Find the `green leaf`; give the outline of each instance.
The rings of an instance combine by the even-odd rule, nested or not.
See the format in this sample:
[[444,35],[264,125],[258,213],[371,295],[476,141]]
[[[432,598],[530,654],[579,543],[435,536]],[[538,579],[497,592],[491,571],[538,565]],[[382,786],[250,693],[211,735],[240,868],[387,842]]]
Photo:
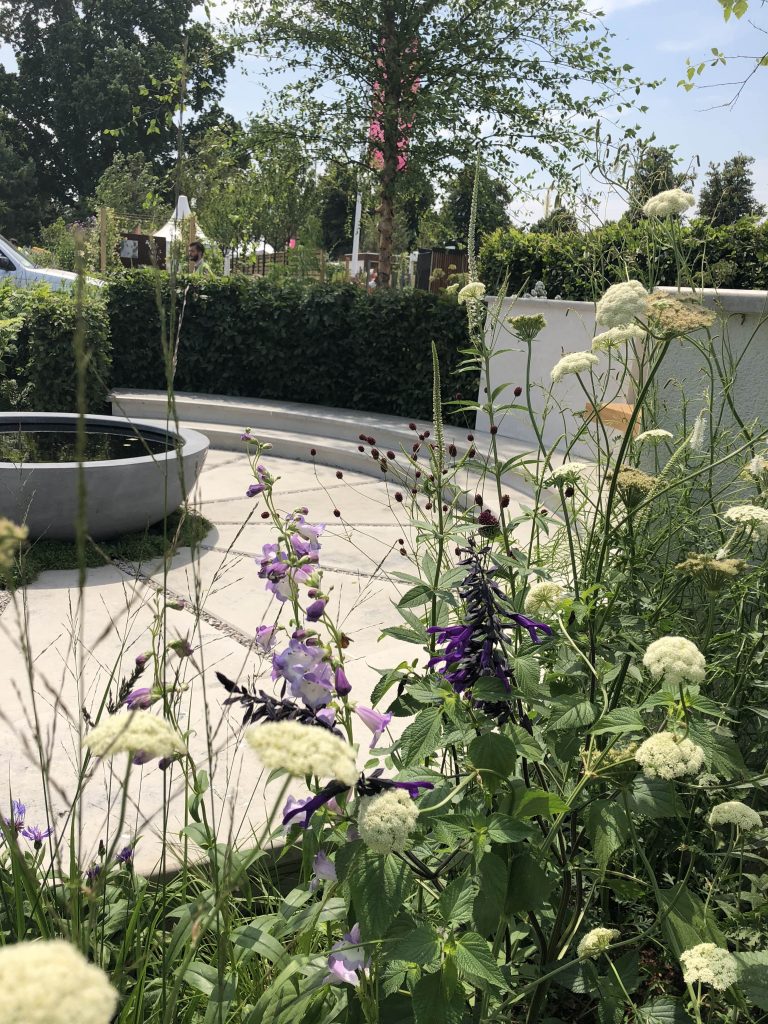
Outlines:
[[704,750],[707,767],[712,771],[728,780],[745,775],[746,767],[737,744],[732,737],[716,732],[711,725],[693,719],[689,723],[689,738]]
[[441,915],[447,924],[454,925],[464,924],[472,918],[473,904],[478,892],[478,888],[474,883],[468,882],[465,877],[461,876],[449,883],[440,895],[438,904]]
[[398,603],[398,608],[406,608],[417,607],[426,603],[431,599],[434,594],[433,588],[429,584],[420,583],[407,591],[400,599]]
[[473,984],[485,990],[490,986],[501,988],[506,987],[506,983],[488,942],[480,935],[476,933],[470,932],[462,934],[456,941],[455,948],[455,956],[457,965],[461,974]]
[[533,700],[541,700],[542,693],[540,680],[541,676],[541,668],[537,659],[530,655],[525,655],[511,659],[511,665],[517,686],[524,696]]
[[761,952],[746,952],[734,954],[740,968],[739,979],[739,986],[748,1000],[753,1004],[763,1010],[768,1012],[768,951]]
[[646,817],[656,819],[680,816],[680,805],[673,781],[651,778],[638,774],[633,781],[628,801],[631,810]]
[[347,877],[355,915],[360,924],[363,941],[383,938],[392,922],[407,898],[413,884],[412,876],[405,864],[391,854],[384,856],[376,855],[365,849],[360,849],[348,870]]
[[401,738],[401,751],[406,764],[411,765],[424,760],[427,756],[435,754],[442,727],[442,715],[440,707],[428,707],[419,712],[412,723],[405,729]]
[[473,684],[472,691],[472,697],[476,700],[495,702],[510,701],[514,699],[514,695],[510,692],[496,676],[491,676],[487,677],[482,677]]
[[545,754],[536,739],[521,726],[513,724],[510,729],[515,747],[519,756],[536,763],[542,762],[545,758]]
[[599,735],[607,733],[614,734],[620,734],[644,731],[644,724],[639,711],[633,707],[621,707],[613,710],[602,716],[590,731],[594,735]]
[[414,630],[401,626],[396,626],[392,627],[387,627],[382,630],[382,635],[390,636],[394,638],[405,642],[423,645],[424,641],[424,636]]
[[481,818],[477,819],[477,824],[482,823],[487,832],[488,837],[492,842],[504,844],[519,842],[529,838],[536,833],[534,827],[515,820],[511,816],[499,813],[493,813],[487,819]]
[[530,818],[540,816],[551,817],[568,810],[568,804],[555,794],[539,789],[526,789],[521,787],[514,790],[515,802],[512,815],[516,818]]
[[444,971],[422,976],[413,988],[413,1024],[462,1024],[464,1017],[464,998],[461,990],[451,984]]
[[440,939],[432,927],[426,924],[422,924],[411,930],[410,933],[386,949],[387,956],[395,960],[418,964],[424,966],[431,964],[439,958],[441,949]]
[[515,746],[512,740],[508,737],[499,733],[487,733],[473,739],[468,748],[467,753],[471,762],[482,774],[483,781],[492,792],[499,788],[502,782],[513,774],[517,754]]
[[587,806],[584,816],[586,831],[591,843],[595,857],[602,872],[604,872],[613,853],[620,849],[626,841],[629,834],[629,825],[624,807],[614,800],[598,800]]
[[554,701],[552,714],[547,724],[548,731],[557,731],[582,729],[593,722],[597,716],[597,710],[595,705],[577,696],[569,699],[561,697]]
[[506,908],[509,913],[518,913],[526,911],[536,911],[545,903],[555,883],[529,854],[524,854],[515,858],[510,865]]
[[478,866],[478,891],[473,904],[473,918],[475,925],[480,932],[487,934],[494,933],[506,908],[508,885],[508,867],[506,861],[494,853],[487,853],[482,857]]
[[252,923],[236,930],[234,937],[234,944],[253,953],[255,953],[282,969],[288,959],[288,952],[281,943],[266,930]]
[[684,883],[680,883],[672,888],[658,891],[657,896],[660,912],[665,915],[662,924],[662,929],[676,956],[700,943],[711,942],[725,948],[727,944],[724,936],[715,923],[711,909],[708,914],[701,900],[687,889]]
[[637,1014],[638,1024],[690,1024],[691,1019],[680,1000],[672,997],[661,997],[652,1000],[643,1006],[637,1006]]

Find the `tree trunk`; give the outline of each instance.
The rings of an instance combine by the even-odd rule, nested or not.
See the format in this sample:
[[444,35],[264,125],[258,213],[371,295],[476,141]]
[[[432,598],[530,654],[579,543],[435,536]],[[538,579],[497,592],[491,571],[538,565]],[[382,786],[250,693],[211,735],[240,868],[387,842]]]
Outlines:
[[391,280],[391,272],[394,224],[394,165],[390,171],[390,177],[387,173],[386,162],[382,174],[381,184],[380,203],[377,211],[379,216],[378,226],[379,242],[378,285],[382,287],[389,287]]

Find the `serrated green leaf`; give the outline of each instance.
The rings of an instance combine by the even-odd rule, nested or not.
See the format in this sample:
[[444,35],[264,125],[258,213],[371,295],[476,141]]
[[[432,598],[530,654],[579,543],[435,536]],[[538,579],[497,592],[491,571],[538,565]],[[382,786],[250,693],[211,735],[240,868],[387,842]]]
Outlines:
[[478,891],[477,886],[473,883],[469,883],[462,875],[449,883],[440,895],[438,903],[441,915],[447,924],[454,925],[464,924],[472,918],[473,904]]
[[568,805],[558,795],[539,789],[525,789],[521,787],[515,790],[515,803],[513,809],[513,817],[522,819],[540,816],[551,817],[568,810]]
[[412,875],[404,863],[392,855],[379,856],[363,848],[359,850],[347,872],[347,880],[355,915],[360,924],[363,941],[383,938],[413,887]]
[[398,607],[406,609],[413,607],[417,607],[427,603],[431,599],[434,594],[434,589],[429,585],[424,583],[420,583],[410,589],[402,596],[398,602]]
[[654,778],[649,778],[638,774],[633,781],[628,801],[630,810],[649,818],[658,819],[679,816],[680,808],[679,801],[673,781]]
[[612,734],[621,734],[635,732],[644,733],[644,724],[639,711],[633,707],[621,707],[609,712],[601,717],[590,730],[593,735]]
[[510,701],[515,699],[513,695],[495,675],[488,677],[482,677],[473,684],[472,691],[472,696],[474,700],[482,701],[497,702]]
[[529,655],[525,655],[511,659],[511,666],[518,689],[528,698],[534,700],[540,699],[542,695],[540,680],[541,676],[541,668],[537,659]]
[[505,910],[508,887],[508,872],[507,863],[495,853],[488,853],[483,856],[478,866],[478,890],[473,905],[473,920],[478,930],[485,934],[494,933]]
[[595,857],[602,872],[604,872],[614,852],[622,848],[629,835],[629,823],[623,806],[613,800],[598,800],[588,805],[584,814],[586,831],[590,840]]
[[515,746],[510,738],[499,733],[487,733],[473,739],[468,748],[467,753],[472,764],[481,772],[484,783],[493,793],[505,779],[509,778],[514,770],[517,754]]
[[486,819],[478,819],[484,823],[488,837],[492,842],[504,844],[519,842],[531,837],[536,832],[533,827],[504,814],[498,813],[493,813]]
[[441,949],[440,939],[432,927],[427,924],[422,924],[411,930],[408,934],[391,945],[387,950],[387,956],[393,959],[425,966],[431,964],[439,958]]
[[739,966],[739,986],[748,1000],[754,1005],[765,1011],[768,1011],[768,951],[761,952],[746,952],[734,954]]
[[473,984],[485,990],[490,986],[497,988],[506,988],[506,983],[488,942],[480,935],[472,932],[462,934],[456,941],[454,953],[457,965],[461,974]]
[[544,760],[545,754],[536,739],[521,726],[514,724],[510,728],[512,738],[519,756],[536,763],[540,763]]
[[711,910],[707,913],[704,905],[700,899],[688,889],[683,882],[671,888],[657,891],[657,896],[660,912],[664,915],[662,929],[673,951],[678,958],[686,950],[701,943],[712,942],[724,948],[727,944],[724,936],[716,924]]
[[462,1024],[465,1006],[463,993],[445,977],[446,971],[423,975],[415,985],[413,991],[413,1016],[414,1024],[450,1024]]
[[427,707],[418,713],[412,723],[405,729],[401,738],[401,751],[406,765],[412,765],[423,760],[429,755],[433,755],[438,747],[438,743],[442,728],[442,713],[440,707]]
[[703,749],[707,766],[712,771],[728,780],[743,776],[746,772],[746,767],[739,749],[734,739],[714,730],[711,725],[693,719],[689,723],[689,738]]
[[589,701],[576,697],[569,700],[560,698],[553,702],[552,713],[547,723],[547,731],[580,730],[593,722],[597,716],[596,706]]
[[636,1007],[638,1024],[691,1024],[691,1019],[680,1000],[673,997],[662,997],[650,1001],[645,1005]]

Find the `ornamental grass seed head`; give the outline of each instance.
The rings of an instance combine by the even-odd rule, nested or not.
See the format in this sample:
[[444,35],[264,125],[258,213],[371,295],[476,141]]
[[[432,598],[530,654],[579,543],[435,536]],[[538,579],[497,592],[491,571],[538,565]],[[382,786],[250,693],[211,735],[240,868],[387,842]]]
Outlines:
[[684,981],[690,985],[697,983],[707,984],[720,991],[724,991],[738,981],[738,962],[728,951],[717,946],[713,943],[701,943],[684,952],[680,956]]
[[615,284],[608,289],[596,305],[596,322],[609,328],[618,327],[626,327],[635,320],[643,318],[646,314],[646,307],[649,296],[643,285],[639,281],[634,280]]
[[723,518],[734,526],[753,530],[760,540],[768,538],[768,510],[754,505],[743,505],[730,508],[723,514]]
[[673,686],[686,682],[698,685],[704,682],[706,670],[706,661],[704,656],[695,644],[686,638],[678,636],[665,636],[651,643],[647,648],[643,657],[643,664],[655,680],[661,680]]
[[100,722],[85,736],[84,745],[95,755],[100,757],[111,756],[123,752],[146,755],[146,759],[167,757],[188,752],[186,744],[179,732],[163,719],[145,711],[138,710],[109,716]]
[[596,927],[587,933],[578,944],[577,951],[579,957],[595,957],[606,950],[612,942],[616,941],[620,936],[619,930],[602,927]]
[[595,336],[592,341],[592,352],[607,352],[614,348],[627,344],[640,342],[644,333],[636,326],[630,324],[614,327]]
[[349,744],[326,729],[289,720],[267,722],[248,728],[245,733],[246,740],[264,765],[271,770],[281,769],[296,777],[314,775],[320,778],[335,779],[351,787],[358,777],[355,761],[355,751]]
[[375,796],[361,800],[358,815],[358,829],[362,840],[372,852],[383,855],[395,852],[401,853],[405,851],[416,826],[419,814],[419,809],[407,792],[401,789],[389,789]]
[[576,374],[588,371],[598,363],[598,357],[590,352],[576,352],[567,354],[560,359],[551,370],[551,379],[553,383],[557,383],[565,376],[571,374]]
[[694,195],[679,188],[664,191],[650,198],[644,205],[642,209],[644,214],[650,218],[660,218],[671,216],[680,215],[695,205],[696,201]]
[[7,1024],[109,1024],[117,1007],[118,995],[103,970],[87,961],[73,945],[60,939],[45,941],[27,941],[4,945],[0,950],[0,1021]]
[[711,827],[723,825],[733,825],[744,831],[751,831],[762,828],[762,820],[759,813],[740,801],[733,800],[720,803],[712,808],[708,820]]
[[679,738],[671,732],[662,732],[654,735],[640,744],[635,753],[635,759],[641,767],[644,775],[651,778],[657,777],[668,780],[698,773],[704,764],[704,753],[702,748],[687,738]]

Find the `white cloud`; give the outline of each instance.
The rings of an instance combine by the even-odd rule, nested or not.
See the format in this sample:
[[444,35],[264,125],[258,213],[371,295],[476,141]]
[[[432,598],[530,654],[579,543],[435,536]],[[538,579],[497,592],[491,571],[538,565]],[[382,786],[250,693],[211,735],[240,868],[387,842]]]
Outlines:
[[657,2],[657,0],[593,0],[589,7],[593,11],[601,10],[607,16],[623,10],[635,7]]

